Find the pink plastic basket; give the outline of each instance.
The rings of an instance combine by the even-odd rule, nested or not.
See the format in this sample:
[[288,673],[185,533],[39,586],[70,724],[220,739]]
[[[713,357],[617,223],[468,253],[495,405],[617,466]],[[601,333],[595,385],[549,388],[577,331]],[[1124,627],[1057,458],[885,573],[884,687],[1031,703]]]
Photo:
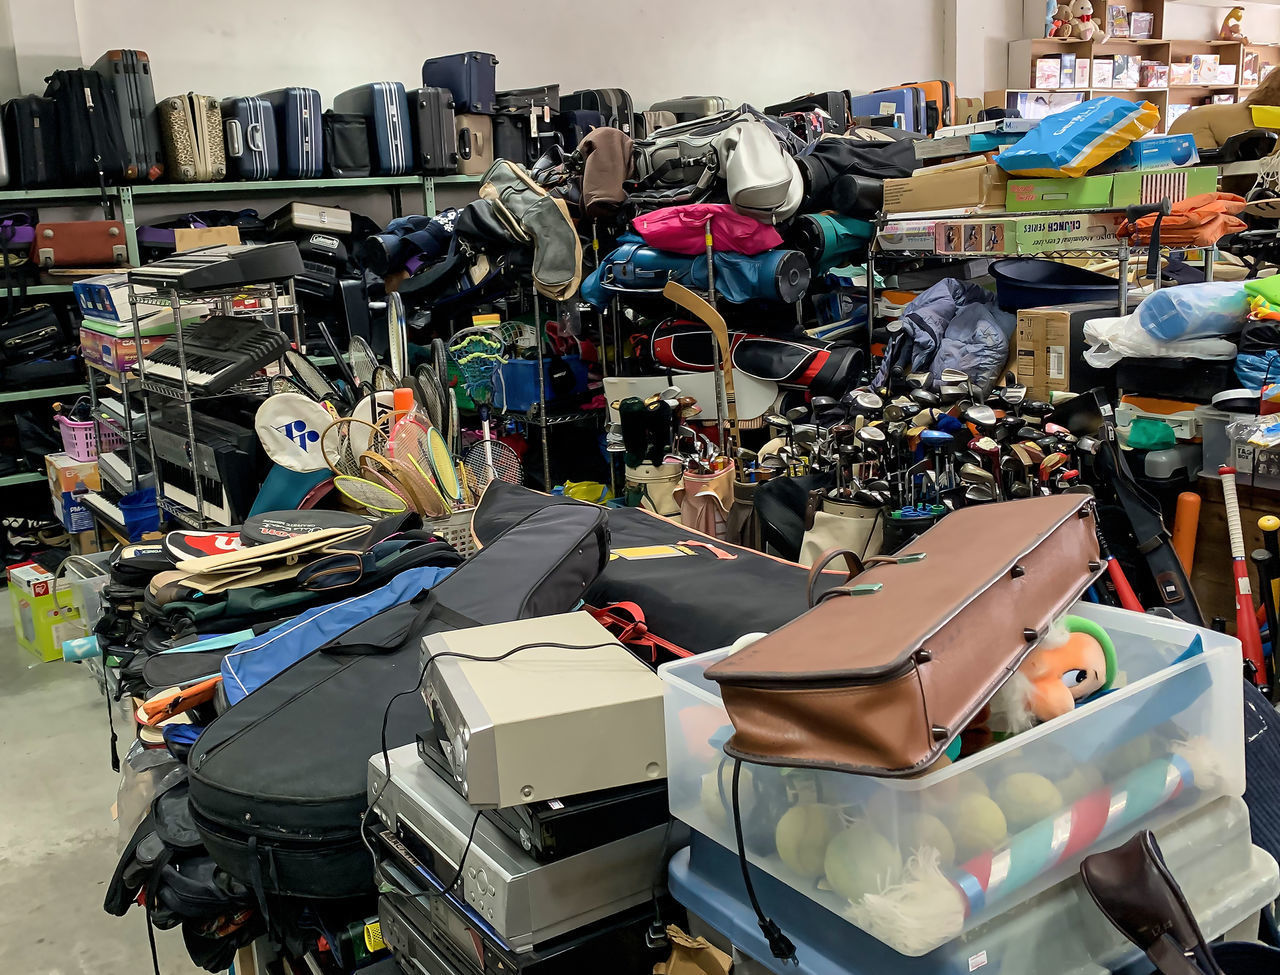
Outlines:
[[[63,416],[56,416],[56,421],[59,425],[65,451],[74,461],[85,462],[96,460],[100,450],[94,421],[73,421]],[[109,452],[118,448],[124,444],[123,435],[105,422],[101,424],[103,439],[102,449]]]

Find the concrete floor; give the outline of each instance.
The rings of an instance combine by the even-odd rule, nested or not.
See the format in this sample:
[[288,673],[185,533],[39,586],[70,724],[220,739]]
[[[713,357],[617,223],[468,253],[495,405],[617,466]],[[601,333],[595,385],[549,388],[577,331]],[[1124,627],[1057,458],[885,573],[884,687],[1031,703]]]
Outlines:
[[[115,868],[120,840],[112,814],[118,780],[109,763],[107,720],[104,701],[91,674],[81,664],[40,663],[15,641],[8,594],[0,589],[0,957],[5,971],[59,975],[145,975],[152,971],[143,911],[133,907],[123,919],[109,916],[102,907],[106,886]],[[162,975],[186,975],[199,971],[188,958],[179,931],[156,932]]]

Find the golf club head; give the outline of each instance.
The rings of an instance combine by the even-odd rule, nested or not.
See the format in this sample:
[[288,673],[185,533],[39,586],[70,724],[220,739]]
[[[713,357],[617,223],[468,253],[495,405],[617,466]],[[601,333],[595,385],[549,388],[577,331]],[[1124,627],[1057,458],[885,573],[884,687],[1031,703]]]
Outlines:
[[931,407],[935,407],[941,404],[942,400],[938,394],[926,389],[918,388],[911,391],[909,395],[911,400],[923,408]]
[[964,494],[965,501],[968,503],[986,503],[995,501],[995,493],[992,487],[985,484],[975,483],[967,487]]
[[[786,431],[791,430],[794,422],[787,417],[777,413],[766,413],[763,418],[764,422],[770,426]],[[804,414],[807,415],[807,410]]]
[[799,423],[809,418],[811,414],[809,406],[798,406],[785,411],[784,417],[793,424]]

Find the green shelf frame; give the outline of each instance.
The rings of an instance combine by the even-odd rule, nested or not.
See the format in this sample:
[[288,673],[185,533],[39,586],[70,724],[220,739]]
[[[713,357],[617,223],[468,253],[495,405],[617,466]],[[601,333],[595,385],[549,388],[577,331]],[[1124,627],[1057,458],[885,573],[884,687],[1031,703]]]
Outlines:
[[0,294],[6,294],[11,292],[15,294],[40,295],[72,293],[72,283],[66,284],[50,284],[32,285],[25,288],[17,287],[10,289],[0,288]]
[[5,392],[0,392],[0,404],[19,402],[34,399],[39,399],[63,396],[78,396],[88,392],[88,385],[80,384],[68,385],[36,389]]
[[[83,188],[61,188],[0,190],[0,202],[47,201],[98,201],[102,192],[98,187],[85,187]],[[123,188],[112,186],[106,188],[107,197],[118,197]]]
[[27,472],[0,477],[0,487],[45,481],[48,478],[46,474],[39,472]]
[[423,177],[411,175],[380,177],[258,180],[254,181],[223,181],[204,183],[173,183],[139,184],[128,188],[135,198],[163,195],[186,194],[268,194],[285,191],[311,190],[376,189],[419,186],[424,182]]

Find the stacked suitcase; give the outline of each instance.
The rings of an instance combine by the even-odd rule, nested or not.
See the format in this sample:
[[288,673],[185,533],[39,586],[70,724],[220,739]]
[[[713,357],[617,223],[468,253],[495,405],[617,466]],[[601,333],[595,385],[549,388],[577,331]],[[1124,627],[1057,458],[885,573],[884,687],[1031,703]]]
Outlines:
[[[466,175],[480,175],[487,171],[495,158],[493,116],[498,110],[496,91],[496,66],[499,60],[491,54],[474,51],[430,59],[424,62],[422,70],[423,88],[418,92],[443,89],[451,93],[453,102],[453,125],[457,159],[457,172]],[[431,112],[431,104],[424,106],[420,97],[419,109]]]
[[156,111],[157,106],[147,52],[134,50],[109,50],[94,63],[93,69],[107,81],[117,104],[127,158],[126,180],[134,181],[155,181],[164,173],[164,161]]
[[373,174],[385,176],[405,174],[416,168],[413,144],[413,126],[404,85],[399,82],[375,82],[344,91],[334,98],[334,111],[364,117],[368,130],[367,134]]
[[266,99],[254,96],[226,98],[221,103],[224,131],[224,141],[229,173],[232,178],[242,180],[258,180],[275,178],[280,173],[280,155],[276,132],[275,115],[271,105]]
[[267,102],[274,112],[280,163],[280,175],[286,178],[313,178],[321,176],[324,170],[321,99],[318,90],[301,87],[286,87],[263,93],[259,97]]

